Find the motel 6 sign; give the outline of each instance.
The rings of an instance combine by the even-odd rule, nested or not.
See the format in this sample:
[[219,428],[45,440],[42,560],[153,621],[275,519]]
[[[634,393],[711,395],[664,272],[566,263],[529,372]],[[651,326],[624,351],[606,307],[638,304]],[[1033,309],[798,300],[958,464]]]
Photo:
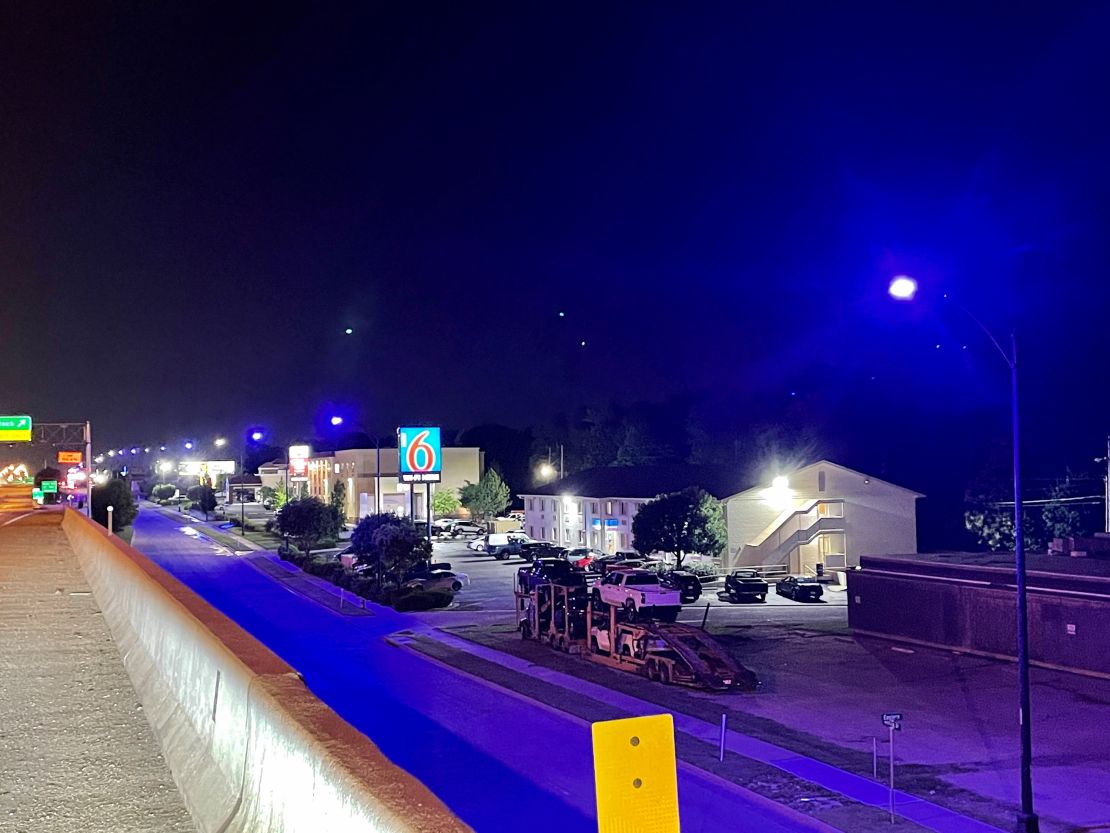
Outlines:
[[401,482],[412,483],[429,483],[441,481],[442,463],[441,436],[439,427],[399,427],[398,433],[399,471]]

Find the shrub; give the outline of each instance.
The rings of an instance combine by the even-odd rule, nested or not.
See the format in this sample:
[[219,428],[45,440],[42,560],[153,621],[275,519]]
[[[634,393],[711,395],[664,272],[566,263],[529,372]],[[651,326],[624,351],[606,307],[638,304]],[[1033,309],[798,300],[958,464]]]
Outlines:
[[153,487],[151,494],[157,498],[160,504],[164,505],[163,501],[166,501],[174,497],[177,491],[176,487],[171,484],[160,484]]
[[132,496],[130,486],[125,480],[113,479],[99,486],[94,486],[92,493],[92,514],[95,521],[107,528],[107,509],[109,505],[113,506],[113,528],[116,532],[134,521],[138,511]]

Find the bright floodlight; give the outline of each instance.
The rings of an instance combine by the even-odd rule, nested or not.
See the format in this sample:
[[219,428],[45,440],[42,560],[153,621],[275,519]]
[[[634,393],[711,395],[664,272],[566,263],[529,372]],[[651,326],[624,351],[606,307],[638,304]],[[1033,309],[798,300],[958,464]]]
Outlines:
[[353,329],[349,327],[344,330],[345,334],[349,335],[353,334]]
[[216,447],[222,447],[226,444],[227,440],[221,437],[215,439],[214,443]]
[[184,447],[188,450],[192,450],[193,448],[193,444],[190,440],[184,444]]
[[159,467],[161,472],[167,473],[173,470],[173,463],[169,462],[162,462]]
[[251,440],[257,442],[262,441],[264,434],[260,431],[255,430],[250,436]]
[[332,426],[340,426],[343,422],[343,418],[340,416],[333,416],[329,419]]
[[917,282],[912,278],[903,275],[901,276],[896,276],[891,282],[888,290],[891,297],[898,300],[912,300],[917,290]]
[[775,476],[772,481],[772,488],[777,489],[785,489],[789,488],[789,482],[787,476]]
[[549,478],[555,476],[555,468],[549,463],[544,462],[539,468],[540,477]]

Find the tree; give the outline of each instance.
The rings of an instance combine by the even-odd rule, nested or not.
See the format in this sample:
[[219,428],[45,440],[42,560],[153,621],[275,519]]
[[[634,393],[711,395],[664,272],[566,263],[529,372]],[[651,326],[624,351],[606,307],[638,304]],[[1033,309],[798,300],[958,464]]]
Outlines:
[[333,528],[334,515],[330,507],[315,497],[307,497],[287,502],[277,513],[275,519],[275,527],[281,535],[292,540],[305,555],[309,555],[311,550]]
[[1049,488],[1049,502],[1043,508],[1042,515],[1046,541],[1046,546],[1049,539],[1081,536],[1085,530],[1082,516],[1076,505],[1066,499],[1078,497],[1070,470],[1064,478],[1056,480]]
[[432,506],[435,517],[449,516],[457,512],[460,506],[459,498],[455,490],[450,488],[438,489],[434,492],[432,500]]
[[503,513],[511,502],[511,492],[496,469],[490,468],[481,478],[477,485],[467,482],[459,491],[460,502],[476,520],[486,521]]
[[360,520],[352,534],[351,547],[359,563],[376,567],[379,587],[384,573],[400,576],[408,569],[423,561],[429,561],[431,557],[431,545],[410,519],[386,512],[369,515]]
[[659,551],[675,554],[677,568],[681,568],[685,556],[692,553],[716,556],[727,544],[727,531],[719,503],[709,494],[697,487],[690,487],[681,491],[660,496],[642,506],[633,519],[632,530],[636,549],[643,554]]
[[334,527],[332,533],[335,537],[344,528],[346,521],[346,499],[347,495],[345,483],[336,479],[333,489],[329,498],[329,505],[334,517]]
[[177,487],[170,484],[159,484],[154,487],[152,491],[152,495],[155,499],[162,500],[168,500],[177,494]]
[[203,511],[207,520],[208,513],[214,510],[217,504],[215,492],[207,480],[205,482],[191,487],[187,491],[187,497],[192,501],[195,506]]
[[[1014,551],[1015,539],[1012,468],[1008,441],[999,440],[992,443],[982,467],[965,489],[965,528],[976,536],[978,543],[993,551]],[[1043,534],[1036,522],[1040,520],[1030,506],[1024,506],[1022,516],[1025,545],[1028,550],[1044,548]]]
[[[289,502],[290,498],[288,491],[284,483],[280,483],[276,488],[270,489],[272,496],[274,509],[279,510]],[[265,496],[265,490],[270,487],[263,487],[263,493]]]
[[92,514],[95,521],[104,527],[108,527],[107,514],[107,506],[113,506],[113,531],[117,532],[132,523],[137,515],[138,510],[133,499],[129,483],[122,479],[112,479],[99,486],[94,486],[92,493]]

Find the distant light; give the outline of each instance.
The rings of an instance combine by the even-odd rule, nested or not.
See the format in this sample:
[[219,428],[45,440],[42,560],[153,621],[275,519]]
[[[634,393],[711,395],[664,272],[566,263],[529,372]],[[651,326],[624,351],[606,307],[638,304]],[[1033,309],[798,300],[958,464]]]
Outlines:
[[587,346],[587,342],[584,340],[580,342],[580,346],[582,347],[586,347]]
[[95,458],[95,462],[99,464],[104,462],[104,455],[100,455]]
[[127,454],[127,449],[120,449],[118,453],[121,455]]
[[167,450],[167,448],[165,445],[161,445],[159,450],[163,452]]
[[184,447],[188,450],[192,450],[194,446],[192,442],[189,441],[185,442]]
[[251,441],[258,442],[262,440],[264,435],[261,431],[255,431],[250,435]]
[[556,470],[552,464],[545,462],[539,466],[539,473],[541,477],[546,478],[554,477]]
[[139,450],[139,448],[137,447],[133,447],[129,450],[131,454],[138,454]]
[[144,453],[150,453],[151,449],[150,447],[145,447],[144,449]]
[[226,444],[227,440],[221,437],[215,439],[214,443],[216,447],[222,447]]
[[344,330],[344,331],[346,335],[350,335],[353,334],[353,329],[349,327]]
[[762,490],[762,497],[774,510],[783,511],[793,504],[794,492],[790,489],[788,478],[784,476],[777,476],[772,479],[771,487]]
[[172,462],[162,462],[159,466],[160,472],[166,473],[170,472],[174,467]]
[[558,317],[563,318],[565,317],[565,312],[563,311],[559,311],[558,313]]
[[330,424],[333,426],[338,426],[343,424],[344,419],[340,416],[332,416],[330,419]]
[[914,279],[904,275],[894,277],[891,282],[888,290],[891,297],[897,300],[912,300],[914,297],[918,288],[917,283]]

